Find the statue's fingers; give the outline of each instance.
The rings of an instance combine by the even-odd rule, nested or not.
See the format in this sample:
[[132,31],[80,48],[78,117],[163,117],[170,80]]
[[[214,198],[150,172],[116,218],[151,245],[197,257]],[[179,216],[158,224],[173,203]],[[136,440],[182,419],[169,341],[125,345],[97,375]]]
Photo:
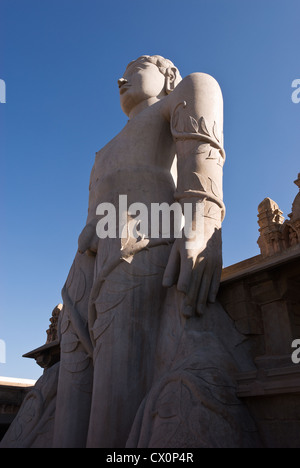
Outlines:
[[192,271],[192,260],[188,260],[184,262],[182,261],[181,260],[180,268],[180,272],[177,284],[177,290],[180,292],[184,292],[182,293],[187,294],[189,287],[191,279]]
[[214,303],[216,300],[220,284],[222,268],[222,266],[219,266],[219,267],[215,269],[212,279],[208,296],[208,302],[210,303]]
[[198,297],[196,310],[198,315],[203,315],[204,310],[206,306],[207,302],[208,295],[210,288],[212,277],[212,275],[211,271],[207,268],[203,274],[200,287]]
[[99,240],[98,236],[95,234],[92,238],[90,244],[90,250],[93,252],[97,252],[98,248]]
[[165,271],[163,278],[163,283],[162,283],[164,287],[170,287],[177,283],[177,281],[180,269],[180,256],[178,251],[173,245]]
[[191,317],[195,315],[195,311],[197,303],[197,299],[200,285],[203,272],[203,268],[201,268],[201,272],[198,268],[197,271],[193,272],[189,286],[189,288],[184,300],[182,314],[186,317]]
[[200,285],[204,270],[204,265],[200,263],[196,269],[192,271],[191,279],[186,296],[185,303],[188,305],[195,307],[197,301]]
[[88,240],[85,234],[81,234],[78,240],[78,249],[80,253],[84,253],[88,248]]
[[95,232],[93,226],[89,225],[87,225],[83,230],[80,235],[78,239],[78,248],[79,252],[84,253],[90,246],[90,241]]

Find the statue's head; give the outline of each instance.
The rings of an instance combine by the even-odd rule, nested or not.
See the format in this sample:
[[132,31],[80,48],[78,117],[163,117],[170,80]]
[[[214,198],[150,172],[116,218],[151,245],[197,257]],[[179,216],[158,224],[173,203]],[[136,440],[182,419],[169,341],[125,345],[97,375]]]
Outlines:
[[173,90],[182,79],[178,70],[171,61],[158,55],[150,56],[144,55],[129,63],[122,78],[117,81],[120,89],[120,97],[122,109],[127,116],[134,107],[143,101],[153,98],[161,99],[171,93]]

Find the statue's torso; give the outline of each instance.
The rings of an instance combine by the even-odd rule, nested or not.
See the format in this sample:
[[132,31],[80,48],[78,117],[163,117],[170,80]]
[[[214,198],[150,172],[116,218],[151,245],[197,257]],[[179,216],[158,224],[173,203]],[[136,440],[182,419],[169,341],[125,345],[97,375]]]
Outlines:
[[161,101],[144,110],[128,122],[122,131],[97,153],[90,180],[89,221],[95,216],[96,208],[99,203],[107,202],[116,203],[118,195],[128,195],[128,203],[137,202],[145,203],[169,201],[173,194],[174,188],[173,180],[170,174],[170,170],[175,154],[175,148],[170,129],[170,123],[163,117]]

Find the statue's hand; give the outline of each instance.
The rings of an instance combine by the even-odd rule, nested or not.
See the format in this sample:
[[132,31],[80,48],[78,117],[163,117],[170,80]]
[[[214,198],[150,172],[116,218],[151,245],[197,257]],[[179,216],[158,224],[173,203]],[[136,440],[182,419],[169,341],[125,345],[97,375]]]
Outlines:
[[95,255],[97,252],[99,239],[96,232],[96,225],[98,220],[95,220],[88,224],[87,224],[81,233],[78,240],[78,250],[81,254],[86,252]]
[[196,313],[200,316],[203,312],[208,301],[210,303],[215,302],[219,287],[222,268],[222,250],[221,229],[217,229],[212,226],[206,226],[206,233],[204,242],[200,243],[199,247],[196,245],[191,248],[186,243],[186,239],[184,236],[175,240],[164,275],[163,284],[166,288],[177,284],[177,290],[185,294],[184,304],[182,312],[185,316],[189,317]]

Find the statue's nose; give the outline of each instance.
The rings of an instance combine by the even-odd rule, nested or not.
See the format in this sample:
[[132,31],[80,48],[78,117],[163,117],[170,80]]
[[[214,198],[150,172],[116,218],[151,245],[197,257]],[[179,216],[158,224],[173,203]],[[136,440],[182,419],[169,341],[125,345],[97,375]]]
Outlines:
[[123,78],[118,79],[118,84],[119,88],[124,84],[126,84],[128,82],[125,78],[121,77]]

